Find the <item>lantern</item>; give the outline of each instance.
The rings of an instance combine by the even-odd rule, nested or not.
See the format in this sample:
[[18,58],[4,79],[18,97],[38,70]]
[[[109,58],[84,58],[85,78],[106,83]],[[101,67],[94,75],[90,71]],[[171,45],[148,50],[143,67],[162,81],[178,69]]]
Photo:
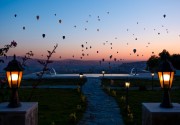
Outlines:
[[126,92],[126,110],[128,113],[129,100],[129,92],[130,82],[125,82]]
[[154,87],[153,82],[154,76],[154,72],[151,73],[152,79],[152,91]]
[[9,86],[9,87],[12,91],[12,96],[11,94],[10,102],[8,106],[9,107],[16,108],[14,107],[19,107],[20,105],[19,99],[18,96],[18,91],[17,91],[20,86],[21,81],[22,77],[23,71],[24,70],[21,64],[16,60],[16,56],[14,54],[14,59],[10,62],[8,64],[6,68],[3,69],[7,72],[6,73],[8,82]]
[[171,108],[172,106],[170,97],[169,92],[170,88],[171,89],[174,76],[174,69],[171,63],[165,58],[165,60],[164,58],[160,64],[158,72],[158,75],[160,82],[161,87],[164,91],[163,100],[160,106],[166,108]]
[[102,73],[104,78],[105,71],[103,69]]

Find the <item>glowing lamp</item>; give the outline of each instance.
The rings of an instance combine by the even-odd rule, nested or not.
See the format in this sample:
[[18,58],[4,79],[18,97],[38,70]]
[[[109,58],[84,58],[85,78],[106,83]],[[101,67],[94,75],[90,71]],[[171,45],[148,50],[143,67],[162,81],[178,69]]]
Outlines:
[[103,69],[102,73],[104,78],[105,71]]
[[129,94],[128,90],[129,92],[130,82],[125,82],[126,94],[126,111],[128,111],[129,101],[129,95],[128,92]]
[[130,82],[125,82],[125,87],[128,88],[130,87]]
[[161,104],[160,106],[164,108],[171,108],[172,106],[170,97],[169,92],[170,88],[171,89],[174,76],[174,71],[175,71],[171,63],[165,58],[160,64],[158,72],[158,75],[160,82],[161,87],[164,91],[163,99]]
[[158,74],[160,82],[161,88],[169,88],[169,90],[172,86],[172,84],[174,76],[174,71],[170,71],[168,72],[158,72]]
[[24,70],[21,64],[16,60],[16,56],[14,54],[14,59],[8,63],[7,67],[3,69],[6,71],[7,80],[8,80],[9,87],[11,90],[12,94],[10,99],[10,103],[9,103],[8,107],[13,107],[11,108],[19,107],[21,105],[19,101],[18,95],[18,91],[17,91],[20,86],[21,81],[22,77],[23,71]]
[[83,73],[80,73],[79,76],[82,80],[83,77]]
[[152,79],[152,91],[154,87],[153,82],[154,76],[154,72],[151,73]]

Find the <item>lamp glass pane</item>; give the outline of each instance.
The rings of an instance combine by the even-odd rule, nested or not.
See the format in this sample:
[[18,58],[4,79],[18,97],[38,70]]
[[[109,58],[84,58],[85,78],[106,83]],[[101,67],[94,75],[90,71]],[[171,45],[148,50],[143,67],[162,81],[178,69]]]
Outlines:
[[172,83],[174,78],[174,72],[171,72],[170,85],[170,89],[172,87]]
[[22,77],[22,70],[21,72],[13,71],[12,72],[8,71],[7,71],[6,75],[7,73],[7,77],[9,85],[10,88],[15,87],[19,87],[20,85],[20,84]]
[[19,74],[18,87],[19,89],[21,81],[22,77],[22,71],[20,71]]
[[160,82],[161,88],[171,88],[174,74],[174,72],[158,72],[158,74]]
[[126,82],[125,85],[128,89],[130,85],[130,83],[128,82]]
[[10,72],[8,70],[6,73],[8,81],[9,87],[12,88],[11,83],[11,79]]

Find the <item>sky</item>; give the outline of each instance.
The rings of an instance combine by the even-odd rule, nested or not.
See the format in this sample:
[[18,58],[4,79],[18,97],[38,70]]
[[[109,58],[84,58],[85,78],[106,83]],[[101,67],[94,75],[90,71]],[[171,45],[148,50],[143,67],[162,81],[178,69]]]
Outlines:
[[[134,60],[132,61],[147,60],[152,55],[158,55],[164,48],[171,54],[180,53],[179,44],[180,46],[180,1],[178,0],[0,0],[0,48],[14,40],[18,43],[17,47],[10,50],[7,55],[11,56],[11,55],[15,54],[18,56],[24,56],[28,51],[33,51],[34,55],[34,58],[40,58],[45,59],[47,54],[47,50],[53,50],[54,45],[58,44],[58,48],[52,58],[56,60],[69,59],[96,60],[114,60],[114,57],[117,61],[127,60]],[[46,34],[43,39],[42,34]],[[62,23],[58,23],[60,19]],[[66,39],[62,39],[64,35]],[[40,18],[37,20],[36,16]],[[135,53],[132,51],[136,49]]]

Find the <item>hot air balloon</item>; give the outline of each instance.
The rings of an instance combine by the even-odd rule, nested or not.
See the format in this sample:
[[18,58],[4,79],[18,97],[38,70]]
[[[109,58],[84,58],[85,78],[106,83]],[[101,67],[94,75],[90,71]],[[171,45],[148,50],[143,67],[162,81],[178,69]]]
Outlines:
[[165,18],[166,16],[164,13],[163,17]]
[[42,37],[45,38],[45,34],[42,34]]
[[112,59],[112,55],[111,54],[109,58]]
[[133,52],[136,53],[136,49],[133,49]]
[[36,18],[38,21],[40,17],[39,16],[38,14],[36,17]]
[[65,36],[62,36],[63,39],[65,39]]

